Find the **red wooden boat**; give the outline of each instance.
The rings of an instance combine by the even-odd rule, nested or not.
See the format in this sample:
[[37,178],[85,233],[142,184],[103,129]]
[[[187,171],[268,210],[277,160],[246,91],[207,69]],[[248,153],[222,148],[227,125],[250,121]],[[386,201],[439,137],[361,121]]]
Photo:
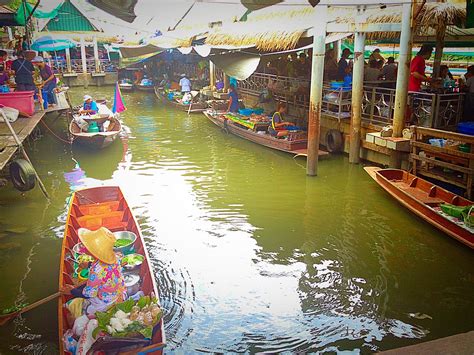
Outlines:
[[[139,226],[130,209],[119,187],[115,186],[105,186],[86,189],[74,192],[71,199],[62,247],[60,263],[59,288],[76,284],[73,274],[74,272],[71,257],[73,247],[79,242],[77,231],[82,227],[95,230],[103,226],[114,232],[119,231],[130,231],[138,235],[134,245],[135,252],[144,255],[145,259],[140,267],[141,289],[145,295],[149,295],[153,292],[158,297],[158,291],[148,255]],[[165,336],[163,324],[163,318],[155,327],[152,338],[146,345],[140,344],[139,348],[132,349],[128,346],[120,354],[134,353],[162,354],[165,342]],[[61,294],[58,304],[58,321],[60,354],[64,354],[62,338],[67,329],[71,328],[73,324],[68,324],[64,304],[73,296]]]
[[159,100],[165,104],[186,112],[193,113],[200,113],[206,110],[208,107],[207,103],[203,102],[194,102],[191,104],[191,108],[190,109],[190,104],[184,104],[174,101],[168,99],[165,92],[161,88],[157,87],[155,87],[155,94]]
[[425,180],[403,170],[395,169],[383,169],[376,167],[365,167],[366,172],[383,188],[399,202],[404,206],[417,215],[440,230],[468,246],[474,249],[474,228],[471,228],[462,221],[443,213],[439,206],[444,203],[456,206],[473,206],[474,202],[461,197]]
[[[207,110],[203,112],[208,119],[219,127],[235,135],[253,142],[267,147],[299,156],[307,156],[307,139],[297,139],[293,140],[281,139],[276,138],[265,132],[261,132],[259,133],[251,129],[248,129],[227,120],[223,114],[212,110]],[[326,155],[329,153],[319,150],[319,156]]]

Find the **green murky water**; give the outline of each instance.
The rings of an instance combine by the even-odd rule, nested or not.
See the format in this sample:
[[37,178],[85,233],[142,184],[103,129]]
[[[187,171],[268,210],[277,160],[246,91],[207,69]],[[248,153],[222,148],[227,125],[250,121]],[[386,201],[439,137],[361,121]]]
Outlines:
[[[472,330],[474,315],[474,254],[468,248],[440,233],[399,206],[366,175],[361,166],[350,166],[345,156],[331,156],[320,163],[320,177],[305,177],[304,162],[225,134],[201,115],[190,116],[160,105],[151,94],[132,93],[124,96],[129,109],[122,116],[127,129],[123,139],[101,152],[93,153],[60,143],[48,134],[31,145],[29,151],[53,198],[48,204],[37,188],[23,196],[10,186],[0,189],[0,308],[8,307],[17,302],[32,302],[57,291],[58,264],[67,200],[73,187],[95,185],[107,179],[122,187],[141,225],[152,259],[166,314],[165,319],[169,350],[230,352],[283,351],[348,351],[365,353],[402,346]],[[56,302],[51,302],[0,329],[0,354],[20,352],[42,354],[57,353]],[[112,88],[91,91],[112,98]],[[73,91],[74,103],[79,103],[83,90]],[[64,123],[50,121],[56,132],[64,128]],[[73,158],[79,162],[81,170],[75,170]]]

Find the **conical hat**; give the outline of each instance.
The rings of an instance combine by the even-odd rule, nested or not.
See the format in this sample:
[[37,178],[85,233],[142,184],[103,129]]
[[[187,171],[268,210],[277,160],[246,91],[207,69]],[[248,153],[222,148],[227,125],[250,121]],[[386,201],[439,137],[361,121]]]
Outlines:
[[91,254],[96,258],[105,263],[110,264],[114,264],[116,261],[116,256],[113,249],[116,239],[112,232],[104,227],[102,227],[97,230],[93,231],[83,228],[79,228],[78,233],[79,238],[84,245]]

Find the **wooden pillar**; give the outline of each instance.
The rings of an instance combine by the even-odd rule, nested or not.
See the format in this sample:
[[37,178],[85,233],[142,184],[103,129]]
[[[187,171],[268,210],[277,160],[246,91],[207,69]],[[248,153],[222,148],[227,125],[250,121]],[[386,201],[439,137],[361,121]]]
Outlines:
[[215,66],[213,62],[211,61],[209,61],[210,81],[211,90],[213,90],[215,86],[216,82],[215,77]]
[[351,101],[352,111],[350,129],[350,137],[349,160],[350,163],[360,163],[360,151],[361,129],[362,104],[363,98],[364,67],[365,37],[366,37],[365,33],[358,32],[355,33],[354,52],[353,78],[352,83],[352,103]]
[[[393,130],[393,137],[401,137],[404,128],[408,97],[408,84],[410,72],[411,49],[412,35],[412,7],[413,2],[403,4],[402,17],[399,58],[394,107]],[[394,150],[391,155],[390,166],[394,168],[399,168],[401,165],[401,157],[400,152]]]
[[432,77],[434,78],[438,78],[440,74],[440,69],[442,56],[443,52],[444,44],[446,29],[446,24],[441,22],[437,28],[436,35],[436,43],[434,60],[433,65],[433,72]]
[[98,47],[97,38],[95,35],[93,38],[93,46],[95,65],[95,72],[97,73],[101,72],[99,56],[98,51]]
[[224,73],[224,92],[227,92],[230,86],[230,80],[229,76]]
[[66,48],[65,50],[66,56],[66,62],[67,72],[70,73],[72,72],[71,57],[70,52],[70,48]]
[[318,168],[318,159],[320,135],[320,122],[322,95],[322,87],[324,67],[325,48],[327,15],[327,6],[321,6],[320,11],[315,11],[313,41],[313,52],[311,77],[310,98],[309,110],[308,133],[307,164],[306,172],[308,176],[316,176]]
[[86,55],[85,40],[84,36],[81,36],[81,52],[82,66],[84,81],[84,87],[88,87],[87,65]]

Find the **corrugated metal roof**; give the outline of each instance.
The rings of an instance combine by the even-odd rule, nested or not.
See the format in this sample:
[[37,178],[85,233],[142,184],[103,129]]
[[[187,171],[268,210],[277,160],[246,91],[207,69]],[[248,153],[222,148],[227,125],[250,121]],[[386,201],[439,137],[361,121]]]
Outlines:
[[84,32],[98,31],[98,29],[88,20],[86,16],[79,11],[77,7],[72,4],[69,0],[66,0],[60,8],[57,16],[49,21],[46,25],[43,30],[52,31]]

